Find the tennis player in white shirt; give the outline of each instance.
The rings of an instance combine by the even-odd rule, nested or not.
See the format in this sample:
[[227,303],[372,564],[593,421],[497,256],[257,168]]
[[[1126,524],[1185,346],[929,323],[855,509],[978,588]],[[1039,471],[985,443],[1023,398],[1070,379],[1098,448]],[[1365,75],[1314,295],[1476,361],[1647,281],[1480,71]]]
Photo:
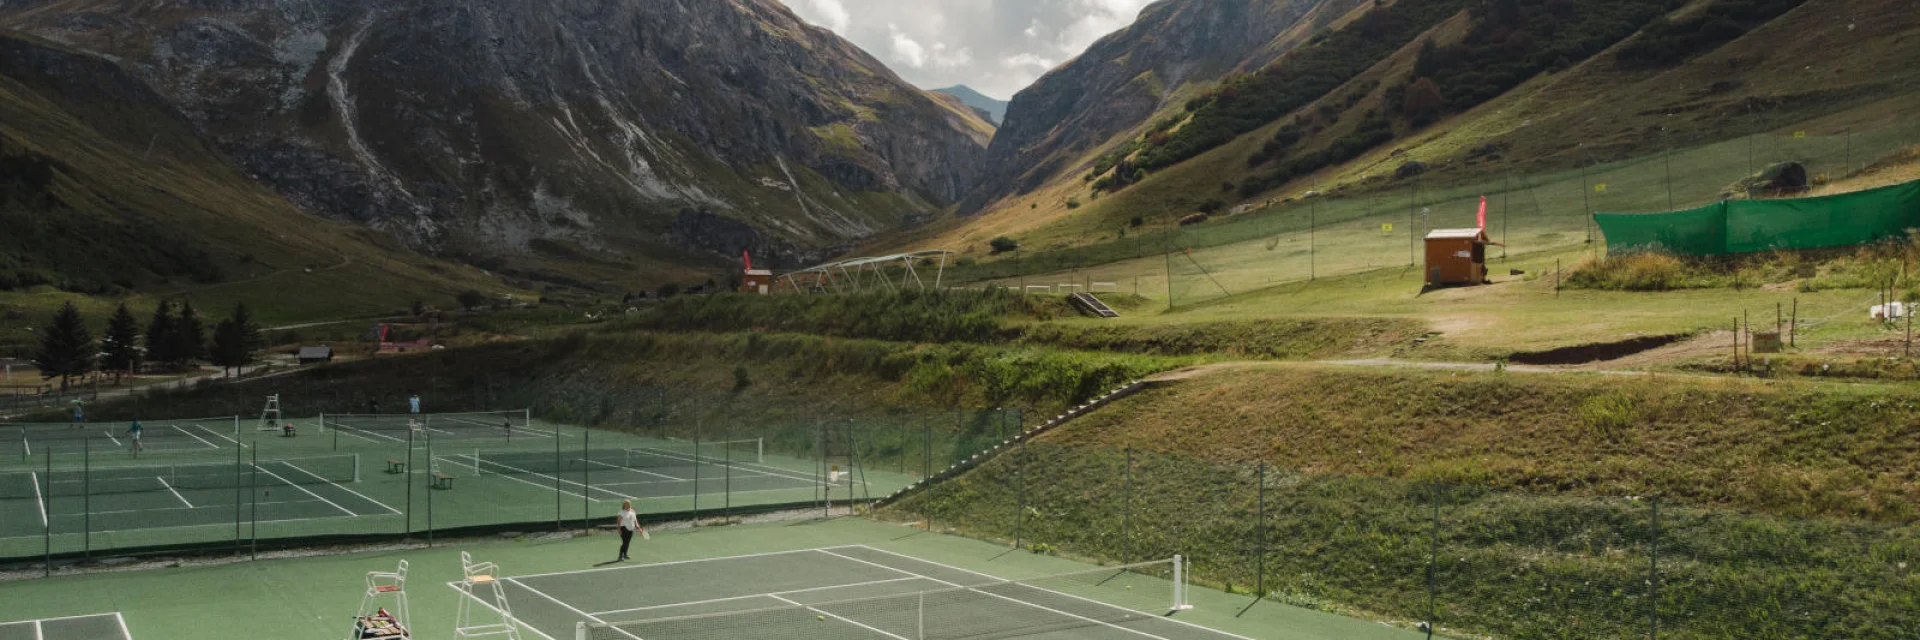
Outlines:
[[621,538],[621,544],[618,559],[622,561],[630,559],[628,548],[636,531],[645,539],[650,539],[650,535],[639,525],[636,513],[630,501],[623,501],[621,510],[618,515],[617,520]]

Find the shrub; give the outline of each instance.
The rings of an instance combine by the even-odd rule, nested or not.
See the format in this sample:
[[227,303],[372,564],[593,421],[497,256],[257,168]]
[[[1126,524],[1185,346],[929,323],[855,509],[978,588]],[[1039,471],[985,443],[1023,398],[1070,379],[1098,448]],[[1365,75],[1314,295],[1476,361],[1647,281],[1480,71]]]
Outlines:
[[1075,197],[1068,197],[1065,202],[1065,206],[1070,210],[1078,209],[1081,205],[1080,201]]
[[1015,240],[1006,236],[1000,236],[990,240],[990,246],[995,254],[1013,251],[1020,248],[1020,244]]
[[1225,209],[1226,204],[1223,200],[1217,199],[1209,199],[1198,206],[1196,210],[1201,213],[1210,215],[1215,214]]

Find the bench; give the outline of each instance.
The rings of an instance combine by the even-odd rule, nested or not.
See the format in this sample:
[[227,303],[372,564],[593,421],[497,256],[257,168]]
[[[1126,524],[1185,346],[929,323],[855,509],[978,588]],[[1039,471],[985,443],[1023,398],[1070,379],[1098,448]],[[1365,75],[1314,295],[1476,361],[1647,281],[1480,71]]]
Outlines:
[[398,474],[405,473],[407,464],[403,461],[395,459],[387,459],[387,474]]
[[438,489],[451,490],[455,477],[438,471],[431,473],[433,480],[432,488]]

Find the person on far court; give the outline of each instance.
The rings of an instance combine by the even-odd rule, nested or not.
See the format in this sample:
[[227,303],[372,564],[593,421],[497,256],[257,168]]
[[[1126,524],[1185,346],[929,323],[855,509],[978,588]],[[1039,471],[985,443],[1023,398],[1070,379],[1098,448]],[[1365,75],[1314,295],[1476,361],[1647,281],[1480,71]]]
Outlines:
[[84,421],[84,412],[83,405],[77,401],[73,404],[72,417],[72,425],[76,428],[82,428]]
[[127,434],[131,442],[130,449],[136,455],[144,450],[141,438],[144,428],[141,422],[136,418],[128,427]]
[[512,424],[510,418],[504,418],[503,421],[503,428],[507,436],[511,437]]
[[644,529],[640,528],[637,518],[637,514],[633,508],[630,500],[625,500],[623,504],[617,520],[621,538],[621,546],[617,560],[622,561],[630,559],[629,550],[632,538],[637,530],[644,538],[651,538]]
[[379,403],[377,399],[369,399],[369,414],[379,414]]
[[409,397],[409,406],[411,414],[420,414],[420,398],[418,394],[414,394]]

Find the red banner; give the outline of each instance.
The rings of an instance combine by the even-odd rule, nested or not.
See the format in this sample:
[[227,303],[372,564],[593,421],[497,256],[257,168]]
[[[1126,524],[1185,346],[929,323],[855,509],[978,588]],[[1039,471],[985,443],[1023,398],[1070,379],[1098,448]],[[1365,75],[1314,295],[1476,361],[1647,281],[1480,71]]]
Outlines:
[[1487,198],[1482,196],[1477,216],[1478,228],[1485,231],[1487,224]]

